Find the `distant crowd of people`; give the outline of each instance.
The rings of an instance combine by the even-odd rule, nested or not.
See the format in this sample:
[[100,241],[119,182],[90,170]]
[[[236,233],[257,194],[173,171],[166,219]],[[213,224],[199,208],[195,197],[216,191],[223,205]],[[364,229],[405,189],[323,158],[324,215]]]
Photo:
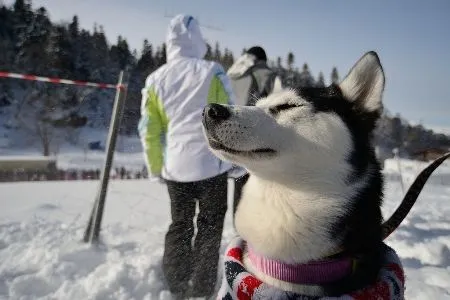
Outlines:
[[[9,182],[32,181],[48,181],[55,180],[59,181],[82,180],[96,180],[100,179],[101,171],[100,169],[75,169],[63,170],[59,169],[55,171],[39,170],[30,170],[18,169],[16,170],[0,170],[0,182]],[[148,174],[146,168],[144,167],[140,170],[127,170],[124,166],[113,170],[110,175],[110,179],[119,179],[123,180],[132,179],[141,179],[148,178]]]

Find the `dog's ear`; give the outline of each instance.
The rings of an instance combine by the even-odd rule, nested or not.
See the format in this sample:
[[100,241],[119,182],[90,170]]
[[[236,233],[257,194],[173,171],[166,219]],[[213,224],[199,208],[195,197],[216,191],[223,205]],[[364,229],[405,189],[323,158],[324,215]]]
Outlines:
[[345,98],[352,102],[354,102],[358,109],[364,112],[381,114],[382,108],[382,94],[384,89],[385,79],[384,72],[377,54],[373,51],[365,54],[352,68],[347,75],[339,85],[340,88]]

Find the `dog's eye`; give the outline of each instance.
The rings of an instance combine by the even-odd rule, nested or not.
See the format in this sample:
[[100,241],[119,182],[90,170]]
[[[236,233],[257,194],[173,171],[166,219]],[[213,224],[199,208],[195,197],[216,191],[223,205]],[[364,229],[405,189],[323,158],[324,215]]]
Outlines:
[[279,113],[280,111],[287,110],[294,108],[300,107],[304,105],[300,104],[294,104],[286,103],[270,108],[269,107],[269,112],[273,115],[275,115]]

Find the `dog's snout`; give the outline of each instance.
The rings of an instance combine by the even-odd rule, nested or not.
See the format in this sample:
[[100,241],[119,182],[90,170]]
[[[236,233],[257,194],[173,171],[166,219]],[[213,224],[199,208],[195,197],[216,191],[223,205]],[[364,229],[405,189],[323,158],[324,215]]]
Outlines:
[[211,119],[217,121],[222,121],[227,120],[230,116],[230,112],[227,107],[224,106],[219,104],[209,104],[204,108],[203,112],[203,116]]

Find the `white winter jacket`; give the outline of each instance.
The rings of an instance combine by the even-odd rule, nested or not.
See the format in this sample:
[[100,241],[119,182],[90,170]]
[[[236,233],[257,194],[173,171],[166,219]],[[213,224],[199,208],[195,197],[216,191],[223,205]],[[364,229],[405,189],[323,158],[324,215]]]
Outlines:
[[197,22],[193,17],[185,15],[179,15],[171,20],[167,33],[166,44],[167,63],[148,76],[142,93],[141,112],[141,118],[139,124],[139,134],[144,148],[145,158],[149,172],[154,175],[160,175],[165,179],[181,182],[197,181],[213,177],[229,170],[231,165],[218,159],[209,149],[204,135],[201,121],[203,108],[209,103],[234,104],[234,97],[230,82],[221,65],[202,59],[206,53],[206,45]]

